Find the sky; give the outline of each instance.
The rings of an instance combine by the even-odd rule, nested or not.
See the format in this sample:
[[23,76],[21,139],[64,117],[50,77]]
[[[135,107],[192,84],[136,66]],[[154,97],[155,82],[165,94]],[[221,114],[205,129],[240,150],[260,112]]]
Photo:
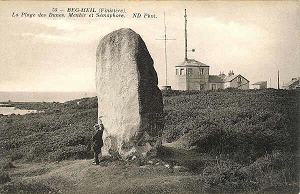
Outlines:
[[[231,1],[215,1],[191,2],[185,1],[169,2],[17,2],[1,2],[0,3],[0,68],[0,91],[59,91],[63,92],[80,91],[95,92],[96,47],[103,36],[120,28],[130,28],[137,32],[143,38],[154,61],[154,66],[157,72],[160,86],[165,85],[165,74],[166,68],[164,54],[164,42],[156,39],[162,39],[164,35],[164,11],[166,16],[167,37],[174,40],[167,41],[168,71],[168,84],[176,90],[175,75],[175,66],[184,60],[184,9],[187,8],[188,22],[188,50],[195,49],[196,52],[188,52],[188,58],[195,59],[210,66],[210,74],[228,73],[231,69],[237,74],[241,74],[250,81],[250,85],[258,81],[268,81],[268,88],[271,80],[271,87],[277,87],[277,72],[280,71],[280,85],[289,81],[294,77],[300,77],[300,2],[294,1],[281,2],[276,0],[268,2],[260,1],[235,2]],[[117,8],[126,9],[126,18],[121,19],[97,18],[88,18],[12,17],[13,13],[19,13],[24,12],[37,14],[41,12],[48,15],[54,7],[61,9],[66,9],[72,7]],[[133,13],[153,13],[158,18],[150,19],[132,17]]]

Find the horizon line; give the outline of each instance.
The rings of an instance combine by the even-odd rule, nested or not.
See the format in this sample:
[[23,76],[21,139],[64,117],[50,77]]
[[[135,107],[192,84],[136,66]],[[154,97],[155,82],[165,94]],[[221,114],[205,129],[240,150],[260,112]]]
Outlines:
[[1,92],[31,92],[35,93],[33,92],[39,93],[37,92],[42,93],[48,93],[46,92],[53,93],[96,93],[96,91],[92,92],[94,91],[0,91]]

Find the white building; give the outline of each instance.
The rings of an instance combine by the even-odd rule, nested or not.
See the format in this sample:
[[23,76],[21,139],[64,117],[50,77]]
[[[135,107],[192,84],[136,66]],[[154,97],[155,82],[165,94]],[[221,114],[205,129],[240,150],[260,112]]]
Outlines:
[[254,89],[263,89],[267,88],[267,81],[261,81],[257,82],[253,84],[252,85]]
[[283,85],[283,89],[287,89],[290,90],[295,89],[299,89],[300,87],[300,77],[295,77],[297,78],[292,78],[292,80],[287,83]]
[[193,59],[188,59],[176,66],[176,70],[175,74],[177,87],[178,90],[213,90],[229,88],[249,89],[249,82],[246,78],[239,74],[238,75],[234,75],[233,71],[230,71],[227,76],[223,73],[220,73],[220,75],[209,75],[209,66]]

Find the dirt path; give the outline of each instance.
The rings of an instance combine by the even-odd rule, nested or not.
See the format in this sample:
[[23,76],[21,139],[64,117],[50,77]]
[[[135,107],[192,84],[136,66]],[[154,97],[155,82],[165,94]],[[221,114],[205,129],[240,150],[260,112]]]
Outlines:
[[16,164],[16,167],[9,172],[12,179],[10,183],[0,186],[1,193],[198,193],[202,191],[199,181],[199,176],[190,171],[188,168],[193,168],[193,164],[197,169],[201,163],[200,156],[180,149],[172,148],[172,146],[167,146],[163,153],[166,162],[162,161],[158,162],[154,160],[148,161],[146,165],[140,166],[133,163],[129,164],[124,162],[116,161],[105,163],[101,166],[92,165],[92,160],[81,160],[65,161],[58,163],[50,163]]

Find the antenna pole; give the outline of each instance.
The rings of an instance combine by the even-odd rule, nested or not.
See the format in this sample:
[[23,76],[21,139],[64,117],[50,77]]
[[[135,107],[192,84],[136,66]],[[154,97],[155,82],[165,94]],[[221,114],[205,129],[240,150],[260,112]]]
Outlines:
[[185,61],[187,61],[188,60],[187,55],[187,19],[186,8],[185,10],[185,16],[184,14],[185,20]]
[[165,57],[166,71],[166,86],[168,86],[167,71],[167,44],[166,46],[167,42],[167,38],[166,27],[165,15],[165,11],[164,14],[164,24],[165,32],[164,36],[165,48]]
[[166,78],[166,86],[168,86],[168,79],[167,74],[168,76],[167,65],[167,41],[170,40],[176,40],[174,39],[168,39],[167,36],[166,27],[165,12],[164,13],[164,38],[162,39],[155,39],[158,40],[164,40],[164,44],[165,48],[164,47],[165,53],[165,64],[166,68],[165,66],[166,70],[165,74]]
[[278,73],[278,89],[280,89],[280,83],[279,70]]

